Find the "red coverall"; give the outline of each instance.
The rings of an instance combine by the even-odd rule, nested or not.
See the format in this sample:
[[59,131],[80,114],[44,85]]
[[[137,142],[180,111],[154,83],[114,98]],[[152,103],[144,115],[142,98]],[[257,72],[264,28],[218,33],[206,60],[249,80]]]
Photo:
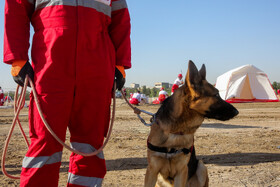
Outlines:
[[[35,86],[39,96],[39,101],[45,117],[51,127],[61,139],[65,140],[67,126],[71,134],[70,141],[72,147],[83,152],[91,152],[100,147],[107,132],[110,114],[111,95],[116,64],[127,68],[131,68],[130,32],[130,18],[125,0],[86,0],[6,0],[5,9],[4,54],[4,62],[10,64],[15,60],[28,60],[28,55],[30,28],[30,21],[34,29],[32,48],[31,52]],[[23,161],[20,185],[25,186],[37,187],[42,186],[51,187],[58,186],[59,169],[61,164],[62,147],[46,129],[39,115],[31,92],[30,101],[29,120],[31,144]],[[70,157],[68,180],[67,186],[100,186],[106,172],[106,168],[103,153],[90,157],[84,157],[72,153]]]
[[4,102],[4,94],[0,88],[0,106],[3,106]]

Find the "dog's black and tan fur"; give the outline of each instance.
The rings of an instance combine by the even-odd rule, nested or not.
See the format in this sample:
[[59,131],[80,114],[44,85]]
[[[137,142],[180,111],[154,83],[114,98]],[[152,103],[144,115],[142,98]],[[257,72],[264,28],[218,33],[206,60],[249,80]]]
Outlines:
[[[208,186],[208,176],[207,169],[201,160],[197,160],[193,146],[194,142],[194,134],[202,123],[205,117],[221,120],[227,120],[232,118],[238,114],[238,111],[230,104],[220,98],[218,90],[206,81],[206,70],[204,64],[199,72],[193,62],[189,61],[188,71],[186,77],[184,85],[176,90],[172,96],[165,100],[157,112],[156,115],[154,124],[151,126],[151,130],[148,139],[148,150],[147,154],[148,158],[148,165],[145,178],[145,187],[153,187],[157,184],[158,186],[193,187],[199,187]],[[166,154],[156,149],[163,150],[167,150]],[[157,148],[152,150],[151,146]],[[181,150],[188,150],[191,152],[185,151]]]

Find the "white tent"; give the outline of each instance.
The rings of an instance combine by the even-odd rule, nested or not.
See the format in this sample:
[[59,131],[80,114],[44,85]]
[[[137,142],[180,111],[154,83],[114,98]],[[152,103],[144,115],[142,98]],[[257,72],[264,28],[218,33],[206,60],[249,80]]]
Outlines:
[[276,95],[266,74],[261,70],[252,65],[245,65],[229,71],[225,73],[218,77],[215,86],[219,91],[221,98],[229,102],[277,102],[279,101]]

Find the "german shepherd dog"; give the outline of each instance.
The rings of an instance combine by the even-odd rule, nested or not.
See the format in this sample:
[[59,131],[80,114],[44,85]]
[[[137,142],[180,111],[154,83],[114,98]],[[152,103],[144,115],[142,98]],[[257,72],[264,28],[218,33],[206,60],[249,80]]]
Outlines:
[[205,65],[203,64],[200,70],[198,70],[193,62],[189,61],[187,74],[186,75],[185,84],[176,90],[173,95],[165,100],[155,115],[154,123],[151,128],[147,143],[148,147],[147,153],[148,165],[145,178],[145,187],[163,186],[188,187],[201,187],[208,186],[208,174],[207,169],[201,160],[197,160],[194,148],[194,134],[201,125],[205,117],[206,118],[212,118],[224,121],[232,118],[238,114],[238,110],[230,104],[222,100],[217,89],[207,82]]

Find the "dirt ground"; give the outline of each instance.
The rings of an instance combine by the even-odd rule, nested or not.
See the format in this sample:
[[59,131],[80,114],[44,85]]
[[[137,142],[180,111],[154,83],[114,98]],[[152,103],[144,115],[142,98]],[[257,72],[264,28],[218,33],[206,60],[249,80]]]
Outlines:
[[[229,121],[224,122],[206,119],[195,135],[195,144],[198,157],[203,160],[208,169],[210,181],[210,186],[221,187],[241,186],[252,187],[258,186],[273,187],[280,186],[280,102],[278,103],[257,103],[233,104],[240,112],[237,117]],[[122,100],[118,98],[117,103],[116,119],[110,141],[104,151],[107,165],[108,171],[103,183],[104,187],[119,186],[143,186],[145,171],[147,166],[146,153],[146,140],[149,133],[149,127],[144,126],[130,108]],[[22,160],[26,151],[26,146],[20,133],[18,127],[16,127],[9,147],[6,164],[6,167],[10,174],[16,175],[20,174]],[[12,120],[13,109],[0,109],[0,148],[1,154],[3,149],[3,145]],[[60,175],[59,186],[66,186],[68,167],[68,160],[70,153],[68,150],[64,150]],[[19,186],[19,181],[7,178],[0,171],[0,186]],[[22,111],[20,118],[25,131],[28,132],[28,125],[27,108]],[[143,105],[138,108],[154,113],[158,109],[159,105]],[[148,115],[146,119],[150,118]]]

